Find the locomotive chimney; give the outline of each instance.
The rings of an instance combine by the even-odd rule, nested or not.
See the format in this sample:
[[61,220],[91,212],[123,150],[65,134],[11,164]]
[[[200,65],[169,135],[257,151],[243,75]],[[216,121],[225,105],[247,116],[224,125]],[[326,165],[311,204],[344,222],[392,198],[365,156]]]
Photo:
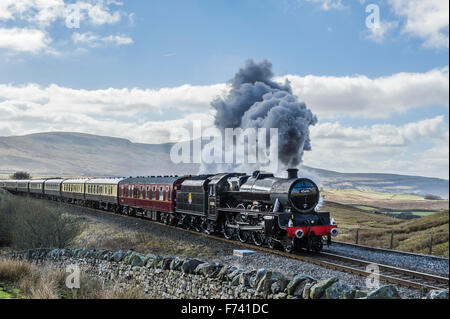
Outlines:
[[288,179],[293,179],[298,177],[298,169],[294,168],[289,168],[291,169],[287,169],[288,175]]

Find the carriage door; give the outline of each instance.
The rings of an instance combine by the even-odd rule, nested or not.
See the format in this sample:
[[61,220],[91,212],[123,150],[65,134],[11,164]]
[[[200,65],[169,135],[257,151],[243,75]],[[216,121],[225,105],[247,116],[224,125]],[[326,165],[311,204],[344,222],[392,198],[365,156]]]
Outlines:
[[215,185],[209,185],[208,188],[208,217],[215,220],[216,218],[216,192]]

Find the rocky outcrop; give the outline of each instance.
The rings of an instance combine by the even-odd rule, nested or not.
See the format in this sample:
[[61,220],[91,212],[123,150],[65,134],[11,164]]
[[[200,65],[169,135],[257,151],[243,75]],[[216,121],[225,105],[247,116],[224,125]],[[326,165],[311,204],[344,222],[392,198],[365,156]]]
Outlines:
[[[123,286],[141,287],[150,298],[263,298],[286,299],[344,299],[361,298],[366,299],[401,298],[395,286],[387,285],[371,291],[359,289],[340,280],[333,278],[318,281],[312,277],[300,274],[293,277],[289,277],[279,272],[264,269],[252,270],[214,263],[210,263],[196,258],[182,258],[174,256],[159,256],[152,254],[143,255],[132,250],[126,252],[120,251],[114,252],[102,250],[68,249],[36,249],[18,253],[10,254],[9,257],[29,260],[36,263],[52,263],[62,267],[72,264],[77,264],[88,275],[95,276],[104,282],[113,281]],[[425,298],[432,299],[448,298],[448,292],[432,290]]]

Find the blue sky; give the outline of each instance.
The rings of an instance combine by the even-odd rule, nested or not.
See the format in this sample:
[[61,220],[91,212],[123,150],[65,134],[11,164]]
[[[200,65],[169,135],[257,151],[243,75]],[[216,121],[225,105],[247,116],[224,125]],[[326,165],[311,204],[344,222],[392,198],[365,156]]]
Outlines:
[[[448,0],[393,0],[379,1],[297,0],[146,1],[54,0],[1,0],[0,6],[0,110],[4,114],[0,120],[0,135],[17,135],[45,131],[65,130],[123,137],[138,142],[164,142],[168,140],[168,129],[174,125],[187,126],[196,118],[211,122],[210,100],[227,90],[226,83],[248,58],[270,60],[276,77],[290,79],[295,93],[319,118],[319,122],[312,132],[312,151],[305,155],[305,165],[353,172],[372,171],[423,175],[448,178]],[[380,27],[374,31],[366,27],[366,6],[376,3],[380,13]],[[65,23],[69,4],[77,4],[81,9],[80,28],[68,28]],[[388,147],[380,141],[390,138],[398,142]],[[344,158],[339,164],[328,158]]]

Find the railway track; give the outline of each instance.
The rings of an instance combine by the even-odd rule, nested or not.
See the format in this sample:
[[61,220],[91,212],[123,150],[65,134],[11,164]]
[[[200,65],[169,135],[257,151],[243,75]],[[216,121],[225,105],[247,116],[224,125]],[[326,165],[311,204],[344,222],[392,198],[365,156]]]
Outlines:
[[396,250],[384,248],[369,246],[358,244],[350,243],[339,241],[332,240],[334,241],[331,241],[335,244],[343,246],[352,247],[364,250],[376,252],[387,253],[406,256],[421,257],[438,260],[449,260],[449,258],[444,256],[437,256],[425,254],[415,253]]
[[[305,252],[289,253],[264,247],[260,247],[253,244],[245,243],[235,240],[230,240],[215,234],[208,234],[192,230],[165,224],[142,217],[139,220],[165,226],[169,228],[194,234],[215,240],[217,240],[249,249],[261,251],[318,265],[324,267],[366,277],[375,275],[370,269],[379,269],[378,275],[380,280],[391,283],[425,291],[433,289],[449,289],[449,278],[435,275],[392,266],[349,257],[342,255],[328,253],[324,252],[316,253]],[[136,217],[125,215],[121,215],[111,212],[92,208],[82,207],[85,209],[130,219],[136,220]],[[66,204],[72,207],[76,205]]]

